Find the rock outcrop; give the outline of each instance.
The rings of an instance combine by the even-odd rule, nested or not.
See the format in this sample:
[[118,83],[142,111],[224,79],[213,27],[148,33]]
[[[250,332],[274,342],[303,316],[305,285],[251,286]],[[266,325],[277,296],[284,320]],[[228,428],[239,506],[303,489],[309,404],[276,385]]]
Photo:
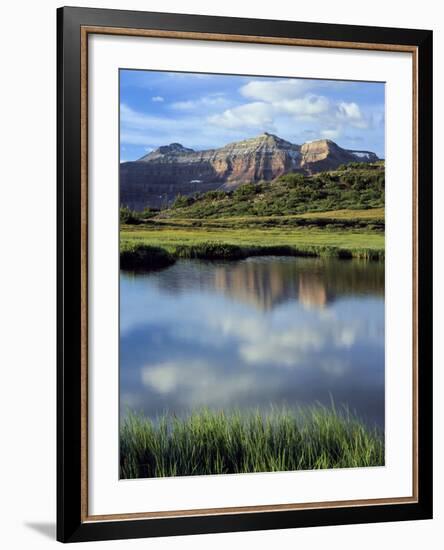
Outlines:
[[331,140],[324,139],[305,143],[300,147],[301,159],[300,167],[305,171],[309,173],[313,173],[321,171],[336,169],[339,165],[351,162],[374,162],[379,160],[376,154],[368,151],[355,151],[343,149]]
[[339,165],[353,161],[372,162],[379,159],[375,154],[367,151],[352,151],[343,149],[330,140],[319,140],[299,145],[293,144],[272,134],[264,133],[257,137],[229,144],[218,149],[198,151],[184,147],[178,143],[162,146],[136,161],[120,164],[120,203],[136,210],[141,210],[146,207],[160,208],[169,205],[178,194],[187,195],[219,188],[227,190],[246,182],[270,181],[283,174],[291,172],[311,173],[334,169]]

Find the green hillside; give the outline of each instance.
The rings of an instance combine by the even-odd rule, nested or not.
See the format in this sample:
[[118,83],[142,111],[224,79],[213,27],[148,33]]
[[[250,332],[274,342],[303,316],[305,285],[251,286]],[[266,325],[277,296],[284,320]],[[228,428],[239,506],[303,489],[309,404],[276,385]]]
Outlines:
[[162,216],[178,218],[213,218],[243,216],[277,216],[345,209],[364,209],[382,207],[384,203],[384,191],[385,179],[383,162],[373,164],[355,163],[340,167],[335,171],[320,173],[310,176],[294,173],[284,175],[271,182],[264,182],[244,184],[232,191],[215,190],[192,197],[178,196],[170,209],[163,212]]

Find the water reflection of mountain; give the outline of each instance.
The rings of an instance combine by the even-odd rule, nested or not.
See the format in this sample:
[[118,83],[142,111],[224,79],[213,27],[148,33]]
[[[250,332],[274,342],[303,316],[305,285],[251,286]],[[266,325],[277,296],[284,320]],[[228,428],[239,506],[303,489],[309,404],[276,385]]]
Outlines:
[[298,282],[296,278],[288,277],[284,277],[282,271],[277,264],[271,263],[264,264],[250,261],[251,262],[241,262],[234,266],[220,266],[215,269],[214,278],[214,285],[215,289],[239,300],[253,305],[262,309],[268,310],[273,308],[277,304],[293,299],[298,295]]
[[327,286],[322,279],[315,276],[311,277],[301,273],[299,279],[299,291],[298,298],[300,303],[307,307],[324,307],[331,298],[333,297],[328,293]]
[[250,304],[262,310],[270,310],[282,303],[296,300],[305,307],[310,308],[314,307],[321,308],[340,296],[365,295],[384,296],[384,263],[365,261],[310,258],[258,257],[236,262],[214,262],[188,261],[186,267],[186,276],[184,276],[184,262],[180,262],[180,269],[175,269],[177,265],[155,275],[160,288],[179,293],[196,289],[217,291],[242,302]]

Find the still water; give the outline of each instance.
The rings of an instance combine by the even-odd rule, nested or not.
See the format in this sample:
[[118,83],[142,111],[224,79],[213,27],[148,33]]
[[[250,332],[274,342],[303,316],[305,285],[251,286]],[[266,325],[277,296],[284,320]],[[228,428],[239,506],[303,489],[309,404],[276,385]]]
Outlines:
[[120,408],[123,415],[128,408],[140,411],[153,418],[167,411],[180,416],[202,406],[217,409],[259,409],[266,411],[271,406],[298,406],[318,403],[345,405],[370,425],[384,426],[384,263],[350,260],[275,257],[258,257],[235,262],[180,261],[165,270],[145,274],[122,272],[120,280]]

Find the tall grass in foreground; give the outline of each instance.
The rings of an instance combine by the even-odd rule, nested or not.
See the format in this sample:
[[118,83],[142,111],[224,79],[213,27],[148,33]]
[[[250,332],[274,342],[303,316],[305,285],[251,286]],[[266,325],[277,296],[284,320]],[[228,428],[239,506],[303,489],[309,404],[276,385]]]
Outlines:
[[264,416],[258,412],[240,413],[214,412],[206,409],[198,411],[183,419],[170,415],[164,415],[155,422],[139,414],[129,413],[121,424],[120,435],[120,478],[158,477],[282,471],[379,466],[384,465],[384,444],[383,435],[375,429],[370,429],[346,411],[339,412],[333,408],[319,407],[274,411]]

